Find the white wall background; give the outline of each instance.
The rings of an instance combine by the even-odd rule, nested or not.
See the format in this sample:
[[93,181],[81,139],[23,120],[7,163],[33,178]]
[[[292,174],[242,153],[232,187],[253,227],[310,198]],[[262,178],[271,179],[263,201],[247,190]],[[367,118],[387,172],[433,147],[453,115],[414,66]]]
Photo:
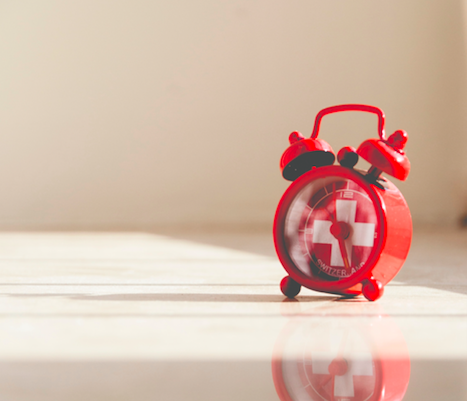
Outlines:
[[[351,1],[293,0],[156,0],[79,0],[0,0],[0,229],[45,228],[142,228],[168,225],[271,224],[276,205],[287,184],[280,176],[278,164],[290,132],[298,129],[309,136],[316,112],[325,107],[342,103],[366,103],[381,107],[386,113],[388,134],[399,128],[407,130],[410,137],[407,149],[413,167],[408,181],[400,186],[418,223],[454,224],[461,214],[467,212],[466,123],[466,68],[462,0],[444,2],[355,0]],[[364,139],[376,136],[376,117],[347,113],[324,118],[321,135],[337,150],[344,145],[358,146]]]

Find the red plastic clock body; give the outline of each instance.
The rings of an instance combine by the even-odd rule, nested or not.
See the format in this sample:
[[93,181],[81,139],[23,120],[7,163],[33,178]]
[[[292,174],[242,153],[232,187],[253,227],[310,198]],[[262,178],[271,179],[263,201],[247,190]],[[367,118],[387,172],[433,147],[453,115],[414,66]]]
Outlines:
[[[294,181],[286,191],[279,203],[274,220],[274,241],[277,254],[288,275],[281,284],[282,292],[289,297],[297,296],[301,285],[313,290],[346,295],[363,295],[370,300],[376,300],[382,295],[384,287],[398,273],[408,254],[412,236],[412,223],[409,209],[400,191],[387,179],[380,177],[382,171],[401,179],[407,178],[410,165],[402,149],[408,135],[403,131],[396,131],[387,141],[384,135],[384,114],[379,109],[363,105],[344,105],[326,109],[318,116],[313,135],[310,139],[302,139],[297,132],[291,135],[292,146],[285,152],[281,162],[284,177]],[[321,116],[332,112],[350,110],[378,112],[380,139],[366,140],[357,151],[344,147],[337,156],[341,166],[333,165],[334,159],[330,146],[316,146],[317,150],[312,150],[312,144],[307,144],[305,152],[288,160],[291,148],[297,148],[301,141],[312,141],[317,137]],[[367,172],[354,169],[359,155],[373,164]]]
[[[383,286],[393,279],[404,263],[409,250],[412,236],[412,225],[410,213],[407,204],[399,190],[389,181],[385,180],[384,183],[387,189],[382,189],[368,182],[360,172],[340,166],[326,166],[324,167],[316,168],[304,174],[291,184],[280,201],[274,221],[274,240],[277,253],[282,264],[288,273],[297,283],[314,290],[347,295],[358,295],[362,293],[362,285],[376,280]],[[377,221],[374,242],[371,252],[364,265],[349,277],[333,281],[319,279],[319,273],[311,276],[298,269],[284,235],[287,215],[291,205],[296,198],[306,187],[321,178],[325,179],[329,176],[352,180],[361,186],[369,196],[375,211]],[[305,254],[305,249],[298,247],[297,251],[302,250]],[[306,231],[302,231],[303,236],[307,236]]]

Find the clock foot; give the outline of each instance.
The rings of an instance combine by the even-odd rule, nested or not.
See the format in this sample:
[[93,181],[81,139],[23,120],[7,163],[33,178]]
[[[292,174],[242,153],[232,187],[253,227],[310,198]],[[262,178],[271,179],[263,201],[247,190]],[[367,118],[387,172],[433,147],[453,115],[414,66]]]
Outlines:
[[369,278],[362,281],[362,292],[365,298],[370,301],[375,301],[380,298],[383,294],[384,290],[382,283],[372,277]]
[[301,286],[300,284],[299,284],[289,276],[285,276],[282,280],[280,284],[280,287],[283,294],[289,298],[294,298],[300,292]]

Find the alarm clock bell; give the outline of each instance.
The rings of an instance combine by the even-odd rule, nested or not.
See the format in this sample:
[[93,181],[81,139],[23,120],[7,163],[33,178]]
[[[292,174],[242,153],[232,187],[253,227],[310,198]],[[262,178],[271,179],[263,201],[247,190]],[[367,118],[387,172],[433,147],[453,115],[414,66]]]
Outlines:
[[280,162],[280,166],[283,176],[286,180],[293,181],[301,175],[315,167],[330,165],[334,163],[335,157],[334,153],[330,145],[325,141],[321,139],[306,138],[299,132],[295,131],[290,134],[289,138],[290,146],[284,153]]

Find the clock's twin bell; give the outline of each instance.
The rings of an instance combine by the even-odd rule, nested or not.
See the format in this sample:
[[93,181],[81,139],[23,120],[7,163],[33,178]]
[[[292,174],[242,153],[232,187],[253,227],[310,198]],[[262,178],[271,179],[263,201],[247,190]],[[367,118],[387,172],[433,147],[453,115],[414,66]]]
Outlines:
[[[359,155],[372,165],[367,174],[370,179],[376,180],[382,172],[403,181],[407,178],[410,171],[410,163],[403,150],[408,139],[408,133],[402,130],[397,130],[387,139],[369,139],[363,142],[356,151],[354,147],[344,147],[338,153],[338,161],[342,166],[352,168],[358,161]],[[305,138],[299,131],[293,131],[289,137],[290,145],[283,154],[280,161],[280,166],[283,176],[286,180],[293,181],[314,167],[319,167],[333,164],[336,157],[330,145],[322,139],[314,138]]]

